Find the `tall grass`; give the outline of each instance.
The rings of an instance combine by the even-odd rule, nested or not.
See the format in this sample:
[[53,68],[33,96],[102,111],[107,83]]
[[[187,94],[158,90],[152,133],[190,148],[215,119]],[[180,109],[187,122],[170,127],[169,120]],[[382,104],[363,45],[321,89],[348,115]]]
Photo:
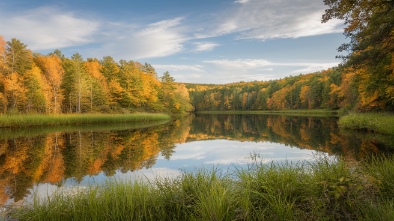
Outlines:
[[362,130],[380,133],[394,135],[394,115],[386,113],[387,114],[381,113],[366,113],[360,114],[351,114],[344,116],[340,118],[338,123],[341,128],[345,128],[358,130]]
[[58,192],[42,202],[37,196],[32,204],[26,205],[12,211],[11,216],[20,220],[394,220],[393,182],[394,178],[394,158],[376,159],[369,163],[349,163],[340,159],[332,160],[323,157],[312,163],[305,162],[295,163],[287,162],[280,164],[264,164],[257,161],[244,169],[239,168],[225,173],[216,169],[208,170],[198,170],[194,172],[185,172],[177,178],[158,178],[148,182],[136,181],[132,182],[116,181],[109,182],[102,186],[93,186],[84,191],[80,191],[72,194],[68,191]]
[[21,127],[44,126],[76,125],[93,124],[123,123],[130,122],[155,121],[158,120],[170,119],[170,116],[166,114],[154,113],[155,114],[147,113],[136,113],[134,114],[81,114],[59,115],[4,115],[0,116],[0,128],[16,128]]

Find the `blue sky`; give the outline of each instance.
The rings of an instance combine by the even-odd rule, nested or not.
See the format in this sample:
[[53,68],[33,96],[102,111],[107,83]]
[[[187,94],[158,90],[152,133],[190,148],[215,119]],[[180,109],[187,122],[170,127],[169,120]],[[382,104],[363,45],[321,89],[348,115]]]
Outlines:
[[325,8],[322,0],[143,0],[119,0],[115,1],[101,0],[73,0],[67,1],[37,0],[33,1],[27,0],[0,0],[0,34],[7,40],[16,38],[27,44],[29,49],[44,55],[58,48],[68,57],[77,52],[85,58],[93,57],[101,59],[105,56],[111,56],[117,61],[123,59],[152,64],[158,74],[168,71],[179,82],[206,83],[228,83],[242,81],[269,80],[327,69],[342,62],[334,57],[339,54],[336,49],[346,40],[343,34],[343,21],[332,20],[322,25],[320,21]]

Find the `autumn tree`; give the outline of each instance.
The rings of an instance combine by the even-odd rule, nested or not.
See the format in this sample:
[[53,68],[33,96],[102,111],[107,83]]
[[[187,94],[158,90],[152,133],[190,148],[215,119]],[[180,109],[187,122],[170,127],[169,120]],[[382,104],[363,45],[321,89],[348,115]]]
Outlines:
[[41,69],[50,88],[49,104],[49,113],[59,113],[60,109],[63,99],[61,87],[61,84],[63,80],[64,70],[62,66],[62,62],[60,58],[54,54],[47,56],[38,55],[33,59]]
[[0,75],[2,75],[5,70],[6,60],[5,54],[6,50],[6,43],[3,37],[3,36],[0,35]]
[[23,43],[16,39],[6,42],[0,35],[0,113],[67,113],[100,112],[118,112],[127,113],[131,111],[150,111],[154,112],[165,111],[173,113],[182,113],[191,110],[189,94],[184,85],[175,83],[173,77],[166,73],[159,79],[153,66],[147,63],[143,64],[133,61],[122,60],[118,64],[111,56],[106,56],[101,60],[94,58],[84,61],[81,55],[77,53],[68,58],[58,49],[48,55],[34,54]]
[[26,100],[26,89],[24,88],[23,81],[23,77],[16,73],[17,72],[13,72],[9,74],[4,78],[4,94],[7,100],[7,111],[10,112],[17,113],[21,110],[23,110],[23,106]]
[[356,69],[363,70],[357,72],[360,86],[366,101],[370,102],[371,106],[364,103],[365,107],[378,106],[377,109],[394,109],[393,94],[394,83],[391,77],[393,70],[394,33],[393,29],[394,25],[394,1],[382,0],[324,0],[325,5],[329,6],[322,18],[322,23],[336,18],[344,20],[346,27],[344,31],[345,36],[349,38],[351,42],[342,44],[338,50],[341,51],[350,51],[349,55],[344,57],[347,66]]
[[97,59],[88,59],[86,63],[84,64],[88,75],[88,87],[90,102],[90,111],[92,112],[94,109],[99,108],[103,111],[107,108],[104,106],[108,104],[109,98],[109,90],[108,85],[106,79],[102,73],[101,72],[102,67],[100,63]]
[[175,102],[174,107],[176,111],[177,114],[184,114],[193,110],[194,109],[192,105],[190,103],[190,98],[187,89],[184,84],[179,83],[175,85],[175,91],[174,89],[175,98],[174,96]]
[[148,74],[149,74],[155,78],[158,78],[157,74],[154,68],[151,64],[147,63],[145,63],[144,66],[143,71]]
[[101,72],[107,79],[109,81],[118,79],[119,75],[119,70],[120,72],[119,66],[114,60],[111,56],[105,56],[101,61]]
[[6,43],[3,37],[3,36],[0,35],[0,113],[5,113],[7,109],[7,100],[4,93],[4,80],[6,64],[5,54],[6,50]]

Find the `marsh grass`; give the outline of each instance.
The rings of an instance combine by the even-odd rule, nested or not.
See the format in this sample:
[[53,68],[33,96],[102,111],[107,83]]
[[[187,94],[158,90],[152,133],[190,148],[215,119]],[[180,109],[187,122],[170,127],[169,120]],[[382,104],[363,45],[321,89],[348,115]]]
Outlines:
[[89,186],[86,191],[80,191],[73,194],[66,192],[58,192],[44,201],[36,199],[32,204],[27,204],[12,211],[11,216],[20,220],[394,220],[393,184],[394,178],[394,158],[374,159],[370,162],[360,163],[346,162],[340,159],[332,159],[321,157],[314,162],[301,162],[297,163],[287,162],[280,164],[275,163],[265,164],[256,160],[245,169],[241,168],[231,171],[223,172],[215,168],[198,170],[194,172],[184,172],[177,178],[158,178],[148,181],[112,181],[100,186]]
[[90,132],[92,131],[97,132],[113,130],[125,130],[146,128],[161,125],[169,122],[169,119],[163,119],[165,120],[143,121],[129,122],[119,123],[93,124],[71,125],[63,125],[46,127],[44,126],[31,127],[9,128],[0,128],[0,139],[12,139],[20,137],[35,137],[44,134],[58,132],[73,132],[77,131],[84,132]]
[[133,114],[81,114],[59,115],[4,115],[0,116],[0,128],[19,128],[23,127],[44,126],[76,125],[99,124],[121,123],[134,122],[153,121],[170,119],[170,116],[166,114],[154,113],[137,113]]
[[357,114],[351,114],[344,116],[339,119],[338,125],[342,128],[374,132],[386,134],[394,135],[394,115],[387,113],[359,113]]

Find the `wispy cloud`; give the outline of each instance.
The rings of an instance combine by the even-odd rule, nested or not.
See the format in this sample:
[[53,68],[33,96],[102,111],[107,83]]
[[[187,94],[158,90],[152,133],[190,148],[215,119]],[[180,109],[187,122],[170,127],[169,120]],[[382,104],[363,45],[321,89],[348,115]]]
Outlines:
[[324,6],[322,2],[314,0],[295,0],[291,1],[285,0],[271,0],[267,1],[255,0],[247,0],[249,1],[238,0],[237,3],[241,3],[231,11],[224,12],[217,21],[217,25],[212,32],[198,35],[200,37],[209,37],[234,33],[238,34],[238,38],[243,39],[259,39],[264,40],[276,38],[293,38],[325,34],[342,32],[342,22],[338,20],[333,20],[328,23],[321,24],[321,16],[324,12]]
[[235,0],[234,3],[244,4],[250,1],[248,0]]
[[199,52],[204,51],[208,51],[212,50],[216,47],[220,45],[219,44],[211,42],[196,42],[192,44],[196,46],[195,47],[194,51]]
[[10,13],[5,10],[0,9],[0,29],[6,38],[17,38],[28,45],[29,49],[36,50],[41,50],[59,48],[84,44],[89,43],[94,41],[92,37],[97,31],[99,27],[99,22],[84,18],[72,12],[66,12],[54,7],[42,7],[24,11]]
[[318,68],[320,68],[320,70],[329,68],[335,66],[339,64],[339,62],[271,62],[267,60],[261,59],[240,59],[232,60],[225,59],[221,60],[207,60],[203,62],[213,64],[220,67],[224,69],[246,69],[244,70],[252,69],[258,69],[264,67],[282,66],[303,67],[311,67],[308,69],[309,68],[304,68],[306,72],[307,71]]
[[[302,74],[311,73],[324,70],[338,65],[341,62],[273,62],[262,59],[242,59],[230,60],[225,59],[221,60],[207,60],[203,63],[214,65],[211,68],[207,65],[206,69],[211,69],[215,71],[213,76],[202,76],[202,82],[210,81],[213,83],[226,81],[226,83],[241,81],[246,81],[263,80],[261,81],[276,79],[285,77],[291,74]],[[209,74],[209,71],[205,72]]]
[[92,55],[99,54],[109,55],[119,59],[137,59],[169,56],[178,53],[183,50],[183,43],[188,39],[183,33],[183,28],[181,24],[183,18],[181,17],[171,19],[163,20],[146,25],[133,25],[125,23],[119,23],[115,25],[111,25],[104,33],[112,33],[108,37],[103,35],[102,43],[98,48],[93,50],[90,49],[86,52]]
[[36,51],[60,48],[75,47],[79,47],[78,52],[89,57],[100,57],[109,55],[119,59],[138,59],[152,57],[162,57],[172,55],[183,51],[183,44],[188,38],[183,34],[182,17],[161,20],[148,24],[137,24],[97,19],[92,17],[88,18],[80,13],[56,7],[47,6],[9,13],[4,9],[0,9],[0,20],[5,22],[0,23],[1,34],[7,39],[14,38],[18,38],[31,49]]
[[[296,63],[293,65],[297,67],[300,66],[300,68],[292,71],[288,74],[294,74],[307,73],[311,73],[319,71],[324,70],[337,66],[340,62],[329,62],[325,63]],[[287,64],[287,66],[292,66],[291,64]]]
[[165,70],[170,72],[177,71],[191,71],[200,72],[204,72],[203,67],[204,66],[198,65],[165,65],[153,64],[155,65],[151,65],[156,69],[160,69]]
[[263,67],[272,65],[272,63],[266,60],[260,59],[245,59],[229,60],[225,59],[223,60],[208,60],[203,62],[208,63],[210,63],[226,69],[232,69],[236,68],[239,69],[247,69]]

